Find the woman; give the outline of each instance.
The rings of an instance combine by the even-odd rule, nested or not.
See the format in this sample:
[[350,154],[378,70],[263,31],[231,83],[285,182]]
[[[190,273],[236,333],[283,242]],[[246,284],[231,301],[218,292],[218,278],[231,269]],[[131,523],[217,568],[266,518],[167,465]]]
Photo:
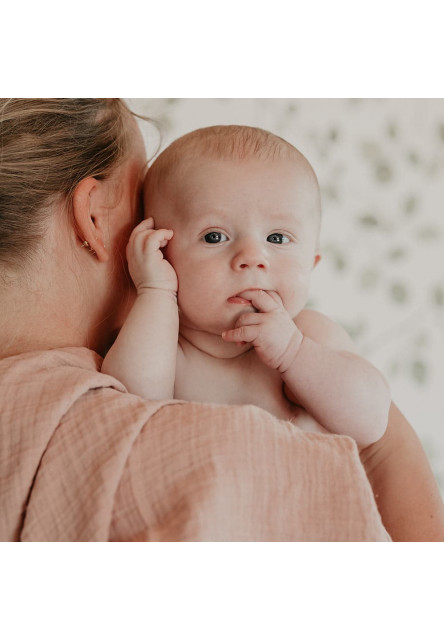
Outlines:
[[[123,103],[116,99],[41,100],[1,99],[0,104],[0,297],[2,313],[0,323],[0,442],[1,540],[387,540],[355,446],[349,439],[304,434],[254,407],[226,407],[175,402],[150,403],[130,394],[116,380],[99,372],[101,359],[114,338],[131,304],[132,290],[126,269],[125,248],[131,230],[142,217],[140,194],[146,167],[145,149],[135,120]],[[439,493],[418,439],[402,415],[393,407],[385,438],[361,453],[385,526],[394,540],[444,540],[444,512]],[[393,460],[390,477],[380,475],[379,460],[389,455]]]

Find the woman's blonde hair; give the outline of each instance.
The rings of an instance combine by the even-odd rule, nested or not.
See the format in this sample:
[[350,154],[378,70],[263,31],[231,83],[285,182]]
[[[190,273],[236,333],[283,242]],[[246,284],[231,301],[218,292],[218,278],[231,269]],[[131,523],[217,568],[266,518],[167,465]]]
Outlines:
[[69,212],[73,192],[82,179],[90,176],[104,180],[126,157],[129,148],[127,119],[131,112],[121,99],[0,99],[0,263],[2,271],[15,271],[26,264],[36,251],[45,232],[49,206],[58,198],[63,197]]

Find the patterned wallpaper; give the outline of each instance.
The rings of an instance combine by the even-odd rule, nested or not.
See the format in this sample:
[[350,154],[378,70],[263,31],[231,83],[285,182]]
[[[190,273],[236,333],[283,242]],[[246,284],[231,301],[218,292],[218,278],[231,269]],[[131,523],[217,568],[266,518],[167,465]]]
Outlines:
[[[306,155],[318,175],[323,201],[322,259],[313,275],[310,305],[342,323],[354,338],[359,351],[382,371],[390,383],[393,398],[413,425],[422,441],[444,495],[444,163],[444,100],[347,99],[132,99],[128,102],[136,112],[156,118],[161,130],[161,150],[175,138],[195,128],[216,124],[246,124],[266,128],[289,140]],[[148,148],[153,153],[159,140],[153,129],[147,125],[143,127]]]

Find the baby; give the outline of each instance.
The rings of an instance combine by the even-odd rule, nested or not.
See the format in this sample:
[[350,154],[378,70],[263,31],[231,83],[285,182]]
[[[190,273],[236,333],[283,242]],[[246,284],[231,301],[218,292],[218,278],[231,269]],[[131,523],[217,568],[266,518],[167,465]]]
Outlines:
[[137,291],[137,299],[117,339],[105,359],[101,370],[120,379],[130,391],[147,399],[175,398],[208,403],[254,404],[303,428],[352,436],[361,448],[379,439],[386,429],[391,395],[383,376],[368,362],[354,353],[351,340],[341,327],[317,311],[304,309],[308,297],[311,272],[319,261],[320,195],[315,172],[302,154],[288,142],[262,129],[239,126],[218,126],[196,130],[175,141],[157,159],[148,172],[144,191],[146,212],[151,216],[134,229],[127,248],[128,266]]

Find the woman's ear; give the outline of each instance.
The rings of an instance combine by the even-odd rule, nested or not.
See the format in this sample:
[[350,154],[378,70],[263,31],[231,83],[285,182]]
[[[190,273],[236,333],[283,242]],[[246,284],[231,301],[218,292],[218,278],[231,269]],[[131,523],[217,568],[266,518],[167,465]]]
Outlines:
[[73,198],[73,212],[77,233],[81,242],[87,242],[90,250],[96,254],[97,258],[100,262],[106,262],[109,258],[109,252],[106,248],[104,242],[104,231],[107,227],[107,220],[109,212],[105,205],[105,183],[92,177],[88,177],[81,181],[74,191]]

